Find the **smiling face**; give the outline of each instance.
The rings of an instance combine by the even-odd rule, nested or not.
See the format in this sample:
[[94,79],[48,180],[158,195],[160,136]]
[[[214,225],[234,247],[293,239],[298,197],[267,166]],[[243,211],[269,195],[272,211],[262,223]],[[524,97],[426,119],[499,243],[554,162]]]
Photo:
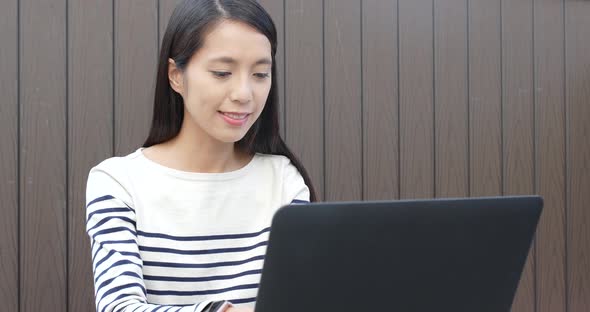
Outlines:
[[205,37],[203,45],[192,57],[183,71],[178,69],[170,59],[169,78],[171,87],[182,96],[184,101],[184,117],[182,131],[191,131],[199,138],[228,143],[236,142],[243,138],[262,112],[271,88],[271,44],[265,36],[246,24],[225,19],[213,27]]

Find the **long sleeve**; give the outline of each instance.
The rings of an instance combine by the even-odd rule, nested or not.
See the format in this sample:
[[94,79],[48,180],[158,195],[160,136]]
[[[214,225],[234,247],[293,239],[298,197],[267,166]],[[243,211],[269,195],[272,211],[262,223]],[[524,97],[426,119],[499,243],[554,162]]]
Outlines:
[[148,304],[146,288],[143,280],[142,269],[143,264],[139,251],[137,238],[136,217],[132,199],[127,190],[114,178],[106,172],[95,167],[90,172],[87,183],[86,202],[86,225],[87,233],[90,237],[96,302],[97,311],[104,312],[157,311],[201,312],[206,310],[212,305],[212,301],[206,301],[187,306],[173,306]]

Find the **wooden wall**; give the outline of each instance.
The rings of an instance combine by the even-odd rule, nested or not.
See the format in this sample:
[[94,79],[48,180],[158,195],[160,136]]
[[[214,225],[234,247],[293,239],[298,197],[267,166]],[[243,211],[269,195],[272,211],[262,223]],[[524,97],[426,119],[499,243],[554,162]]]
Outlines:
[[[280,43],[277,61],[284,137],[305,163],[323,200],[340,200],[531,194],[543,194],[546,206],[512,311],[590,311],[590,31],[590,0],[261,0],[278,26]],[[0,6],[0,177],[0,299],[3,311],[93,311],[93,297],[89,242],[84,230],[84,188],[89,168],[111,155],[124,155],[141,146],[149,128],[158,45],[176,0],[122,0],[100,1],[78,0],[3,0]]]

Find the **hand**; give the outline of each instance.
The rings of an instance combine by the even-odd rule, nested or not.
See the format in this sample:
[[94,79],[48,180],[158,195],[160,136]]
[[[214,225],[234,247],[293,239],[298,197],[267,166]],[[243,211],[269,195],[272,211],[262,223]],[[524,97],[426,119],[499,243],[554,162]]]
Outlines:
[[251,308],[241,307],[230,307],[224,312],[252,312],[255,311]]

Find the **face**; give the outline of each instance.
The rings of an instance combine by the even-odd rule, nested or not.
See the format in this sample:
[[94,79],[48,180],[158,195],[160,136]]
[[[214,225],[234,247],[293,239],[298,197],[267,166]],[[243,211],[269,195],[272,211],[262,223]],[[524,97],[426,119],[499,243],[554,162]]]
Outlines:
[[193,56],[183,72],[176,68],[171,59],[169,66],[169,77],[172,88],[182,96],[185,104],[185,115],[183,127],[195,133],[225,143],[232,143],[241,140],[260,115],[266,102],[271,86],[271,44],[265,36],[246,24],[233,21],[225,20],[214,26],[206,36],[203,45]]

